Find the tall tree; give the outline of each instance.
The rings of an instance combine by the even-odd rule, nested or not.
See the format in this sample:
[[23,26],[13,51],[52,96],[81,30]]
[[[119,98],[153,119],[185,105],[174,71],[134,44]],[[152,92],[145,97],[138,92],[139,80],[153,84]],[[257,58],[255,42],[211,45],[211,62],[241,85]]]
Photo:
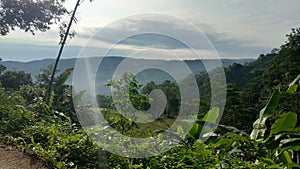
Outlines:
[[[286,90],[289,84],[299,75],[300,69],[300,28],[295,28],[297,29],[292,29],[291,33],[287,34],[287,40],[280,48],[277,55],[272,59],[262,77],[264,86],[263,92],[261,92],[262,97],[270,95],[272,88],[279,88],[283,90]],[[281,97],[283,103],[279,105],[279,110],[286,111],[292,111],[300,113],[299,101],[300,101],[299,96],[300,94],[298,90],[296,93],[291,96],[285,93],[283,93]]]
[[50,25],[59,23],[63,16],[68,13],[67,9],[63,6],[64,0],[0,0],[0,34],[3,36],[8,34],[12,30],[18,28],[26,32],[30,32],[34,35],[36,31],[42,31],[42,32],[46,31],[50,29]]
[[18,89],[23,85],[29,85],[33,84],[32,80],[31,75],[30,73],[26,73],[23,71],[13,71],[9,70],[0,75],[0,80],[2,84],[3,87],[13,89]]
[[[0,76],[6,69],[6,67],[0,64]],[[0,63],[2,61],[1,57],[0,59]]]
[[[51,76],[49,85],[47,93],[47,101],[49,105],[49,100],[51,96],[53,84],[54,77],[56,72],[57,72],[57,67],[60,60],[60,58],[62,54],[66,41],[68,37],[68,35],[70,35],[69,31],[70,31],[73,21],[77,20],[76,19],[75,16],[78,6],[81,4],[81,0],[77,0],[68,25],[66,31],[62,30],[64,29],[62,28],[60,33],[61,37],[61,46],[58,53],[53,69]],[[89,1],[92,2],[92,0]]]

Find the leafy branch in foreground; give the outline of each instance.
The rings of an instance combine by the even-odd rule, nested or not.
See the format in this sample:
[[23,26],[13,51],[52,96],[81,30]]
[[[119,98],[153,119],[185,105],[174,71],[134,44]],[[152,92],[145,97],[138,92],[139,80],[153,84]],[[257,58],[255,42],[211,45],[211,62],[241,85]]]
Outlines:
[[50,25],[58,23],[64,15],[68,13],[67,9],[63,6],[64,0],[45,0],[41,1],[17,0],[1,0],[0,3],[0,34],[3,36],[8,34],[11,30],[15,30],[16,27],[26,32],[30,32],[34,35],[36,31],[41,31],[43,32],[50,29]]

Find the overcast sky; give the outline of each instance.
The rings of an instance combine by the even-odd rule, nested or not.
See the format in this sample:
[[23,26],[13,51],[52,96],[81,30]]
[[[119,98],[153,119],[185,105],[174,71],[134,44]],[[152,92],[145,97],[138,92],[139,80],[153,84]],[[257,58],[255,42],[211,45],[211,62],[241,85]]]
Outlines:
[[[193,58],[186,50],[192,49],[198,51],[202,57],[207,58],[214,57],[205,46],[206,42],[202,39],[196,39],[196,34],[203,33],[213,45],[221,58],[257,58],[259,54],[268,52],[273,48],[278,48],[286,41],[285,34],[289,33],[291,28],[300,26],[300,9],[299,0],[265,0],[263,1],[255,0],[182,0],[95,0],[92,2],[85,0],[78,9],[77,16],[79,22],[73,26],[77,33],[76,37],[68,42],[67,46],[64,51],[62,58],[70,58],[77,57],[83,47],[94,55],[100,55],[108,49],[114,46],[114,51],[110,53],[111,55],[136,56],[133,54],[141,51],[148,50],[147,55],[142,55],[146,58],[183,59]],[[28,61],[32,60],[48,58],[55,58],[59,48],[58,44],[59,38],[57,30],[58,26],[53,26],[50,31],[33,35],[19,31],[12,31],[9,35],[0,37],[0,57],[4,60]],[[136,18],[137,14],[150,12],[159,13],[170,15],[170,20],[165,17],[147,18],[142,17]],[[72,9],[75,4],[75,0],[69,0],[65,3],[68,9]],[[154,32],[161,32],[161,34],[147,34],[139,35],[140,32]],[[120,39],[123,35],[136,35],[124,40]],[[167,29],[172,36],[168,36],[163,32]],[[175,35],[186,37],[184,41]],[[195,41],[199,41],[200,46],[196,46]],[[118,46],[114,44],[119,40]],[[176,17],[182,18],[176,21]],[[186,20],[187,25],[181,19]],[[197,28],[199,32],[196,32],[194,28]],[[151,54],[151,50],[156,52]],[[191,46],[186,43],[188,41]],[[160,57],[157,53],[161,53]]]

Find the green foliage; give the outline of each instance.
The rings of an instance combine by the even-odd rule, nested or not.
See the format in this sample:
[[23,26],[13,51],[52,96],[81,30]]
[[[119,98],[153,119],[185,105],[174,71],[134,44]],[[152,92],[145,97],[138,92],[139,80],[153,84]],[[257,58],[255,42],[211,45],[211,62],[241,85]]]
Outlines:
[[17,27],[26,32],[30,31],[33,35],[37,31],[45,31],[49,29],[52,24],[59,22],[62,17],[68,12],[63,5],[64,0],[31,1],[23,0],[1,0],[0,7],[1,11],[0,12],[0,26],[1,24],[0,33],[2,35],[7,35],[10,31],[15,29]]
[[266,54],[261,54],[255,61],[247,63],[243,65],[235,63],[227,68],[225,68],[225,71],[227,83],[234,83],[238,88],[239,89],[243,89],[252,82],[256,82],[257,83],[256,79],[263,74],[266,69],[268,64],[277,54],[277,52],[273,51],[273,52]]
[[98,168],[98,164],[94,162],[99,158],[98,154],[99,150],[92,140],[81,130],[74,130],[70,118],[63,113],[51,110],[43,101],[38,100],[26,106],[22,97],[16,92],[6,92],[1,89],[0,92],[0,127],[0,138],[25,147],[43,161],[50,167],[67,168]]
[[[0,64],[0,76],[6,69],[6,67]],[[2,61],[1,57],[0,59],[0,63]]]
[[[78,125],[70,96],[71,88],[65,84],[73,69],[68,69],[62,74],[55,78],[51,100],[52,104],[45,103],[45,91],[49,82],[49,76],[51,72],[43,72],[39,76],[37,86],[31,83],[8,90],[0,86],[0,139],[25,148],[43,161],[51,168],[170,168],[182,169],[187,168],[300,168],[299,161],[299,156],[295,156],[300,150],[298,102],[299,98],[299,71],[297,66],[299,62],[299,29],[295,29],[288,36],[288,41],[278,50],[273,50],[271,54],[261,55],[256,62],[243,65],[235,64],[227,69],[227,74],[242,72],[250,79],[244,77],[234,83],[235,79],[230,77],[233,84],[227,86],[228,95],[224,115],[230,126],[214,124],[219,120],[219,108],[213,108],[208,111],[210,107],[210,85],[208,75],[203,73],[195,77],[200,89],[201,99],[200,103],[205,106],[199,110],[199,118],[189,132],[186,138],[179,138],[180,144],[158,156],[140,159],[125,158],[103,151],[80,129],[74,126]],[[167,94],[168,106],[165,116],[150,123],[140,124],[134,122],[134,116],[130,119],[121,114],[126,112],[119,113],[112,107],[103,108],[104,117],[113,128],[126,135],[134,135],[141,130],[147,132],[137,136],[146,137],[156,135],[150,128],[159,126],[157,130],[163,130],[171,126],[174,121],[170,117],[176,114],[180,100],[180,93],[176,84],[170,81],[158,85],[153,82],[149,83],[142,89],[132,74],[128,73],[119,80],[110,82],[108,86],[121,90],[115,95],[127,96],[134,107],[139,110],[146,110],[151,102],[148,98],[148,94],[154,89],[161,89]],[[237,126],[248,125],[256,115],[255,110],[262,107],[257,119],[253,124],[251,135],[229,124],[238,122]],[[75,101],[83,97],[84,92],[74,96]],[[205,143],[200,141],[199,137],[206,137]],[[125,105],[122,99],[117,100],[121,105]],[[270,98],[266,101],[271,91],[274,91]],[[182,132],[183,128],[178,126],[178,132]],[[253,80],[261,80],[255,84]],[[280,92],[279,88],[288,92]],[[190,122],[190,120],[183,120],[183,122]],[[128,89],[129,93],[123,93]]]
[[300,85],[300,75],[298,75],[293,82],[289,84],[289,86],[287,90],[287,93],[292,94],[296,93],[299,85]]
[[[300,29],[298,28],[296,29],[292,29],[291,33],[287,35],[287,40],[280,48],[277,55],[269,63],[267,68],[262,77],[263,84],[263,88],[260,96],[267,95],[271,92],[273,88],[280,88],[284,90],[288,90],[288,84],[292,82],[299,74],[300,70],[299,63],[300,65]],[[300,112],[299,106],[295,106],[299,103],[299,91],[292,95],[285,93],[282,94],[282,99],[283,101],[279,108],[282,112],[287,111],[292,111],[298,113]],[[295,85],[291,86],[290,90],[296,90],[297,82],[295,81]]]
[[197,120],[195,124],[192,127],[188,134],[186,139],[186,143],[189,145],[193,145],[195,141],[199,139],[201,137],[205,137],[204,135],[208,134],[214,130],[216,126],[215,124],[216,124],[220,114],[218,113],[220,112],[219,108],[215,107],[210,110],[209,110],[202,120]]
[[116,130],[123,134],[129,134],[128,131],[133,131],[130,129],[134,128],[138,128],[137,122],[136,124],[132,119],[128,119],[123,116],[122,115],[118,113],[114,115],[111,114],[112,109],[111,111],[110,108],[107,112],[106,110],[105,117],[108,122],[109,122],[110,126],[114,128]]
[[267,119],[274,114],[276,108],[279,102],[280,94],[279,95],[279,90],[275,90],[267,104],[260,112],[259,118],[255,121],[253,125],[253,129],[251,135],[250,134],[251,139],[256,140],[264,137],[265,132],[266,128],[266,124],[265,124]]
[[[133,114],[131,115],[132,117],[130,118],[135,118],[135,115],[129,106],[129,104],[133,106],[136,110],[147,110],[150,106],[149,102],[148,95],[139,93],[141,86],[136,79],[133,74],[129,72],[125,72],[125,73],[121,75],[120,79],[109,82],[105,85],[112,88],[116,91],[111,94],[114,98],[114,104],[119,106],[123,108],[123,110],[128,110],[128,112],[124,112],[122,113]],[[125,100],[129,98],[130,103],[129,103]]]
[[108,108],[110,107],[112,103],[112,99],[111,96],[99,95],[97,95],[97,101],[99,108]]
[[[53,83],[53,89],[49,99],[49,104],[50,108],[54,109],[60,112],[65,112],[66,115],[71,118],[72,123],[74,123],[77,127],[79,126],[79,122],[76,115],[73,105],[72,98],[71,94],[72,92],[71,86],[66,84],[66,82],[70,76],[73,70],[73,68],[68,68],[61,74],[54,78]],[[37,78],[37,83],[38,89],[42,90],[42,95],[44,99],[45,102],[46,100],[46,94],[45,94],[49,86],[51,74],[53,68],[52,65],[49,65],[38,74],[36,78]]]
[[2,84],[3,87],[10,89],[18,89],[23,85],[31,85],[33,83],[32,80],[31,75],[30,73],[26,73],[23,71],[14,71],[8,70],[1,74],[0,75],[0,80]]
[[[42,88],[47,89],[48,86],[50,82],[50,78],[53,67],[53,65],[51,64],[49,65],[40,71],[40,72],[36,77],[37,81],[37,85]],[[58,69],[57,72],[59,71]]]
[[287,113],[281,114],[280,118],[275,121],[272,126],[270,134],[272,135],[277,134],[283,132],[293,131],[297,123],[297,114],[293,112],[289,112]]
[[168,117],[172,117],[177,116],[179,112],[180,102],[180,91],[178,85],[174,82],[169,81],[171,80],[167,80],[160,84],[156,84],[152,81],[146,84],[141,90],[143,94],[145,94],[149,95],[152,90],[157,89],[161,89],[166,96],[167,102],[166,107],[164,111],[164,115],[165,115]]

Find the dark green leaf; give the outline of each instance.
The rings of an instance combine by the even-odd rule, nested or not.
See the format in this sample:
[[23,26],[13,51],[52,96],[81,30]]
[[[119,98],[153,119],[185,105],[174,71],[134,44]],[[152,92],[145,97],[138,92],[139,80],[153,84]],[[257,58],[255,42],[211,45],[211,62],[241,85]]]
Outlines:
[[298,75],[293,81],[293,82],[289,84],[289,88],[287,89],[287,93],[292,94],[294,94],[296,92],[298,87],[300,83],[300,75]]
[[272,115],[274,114],[276,108],[277,108],[280,98],[280,93],[278,89],[276,89],[273,93],[267,104],[260,112],[259,118],[255,121],[253,125],[253,129],[251,133],[250,138],[254,140],[257,140],[264,137],[264,132],[265,134],[266,127],[265,123],[268,118]]
[[284,131],[290,131],[294,130],[295,127],[297,123],[297,114],[293,112],[290,112],[282,114],[280,118],[275,121],[271,128],[271,130],[270,135],[277,134]]
[[300,138],[292,138],[294,139],[289,139],[281,140],[280,144],[282,145],[280,147],[284,149],[288,149],[296,151],[299,151],[300,149]]

